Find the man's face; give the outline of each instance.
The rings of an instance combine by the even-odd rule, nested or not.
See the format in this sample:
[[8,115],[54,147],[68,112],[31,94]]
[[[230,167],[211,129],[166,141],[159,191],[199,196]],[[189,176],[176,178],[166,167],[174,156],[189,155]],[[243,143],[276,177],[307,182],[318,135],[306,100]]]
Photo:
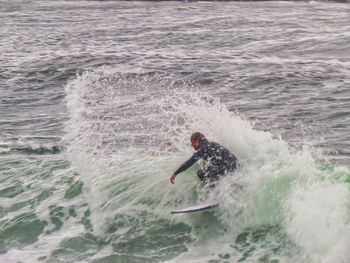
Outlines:
[[197,150],[199,149],[200,144],[200,140],[198,139],[193,139],[195,140],[191,140],[191,144],[194,149]]

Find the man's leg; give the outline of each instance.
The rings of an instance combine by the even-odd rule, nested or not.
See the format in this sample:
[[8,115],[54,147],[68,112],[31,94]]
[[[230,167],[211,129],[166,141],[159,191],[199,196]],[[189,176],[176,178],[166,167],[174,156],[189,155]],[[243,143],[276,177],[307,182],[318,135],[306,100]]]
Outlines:
[[210,188],[214,187],[221,177],[222,176],[224,176],[224,171],[213,170],[207,169],[209,170],[199,170],[197,171],[197,175],[203,185],[207,185],[206,184],[210,185]]
[[238,165],[237,162],[233,162],[233,164],[232,162],[226,170],[228,172],[232,174],[233,173],[234,173],[237,168]]
[[221,177],[222,176],[224,176],[224,171],[216,170],[209,170],[207,171],[206,172],[206,181],[209,183],[214,183],[218,181]]
[[203,179],[201,179],[202,184],[208,186],[210,190],[211,189],[214,188],[219,180],[221,175],[221,171],[208,169],[204,171],[203,170],[201,175]]

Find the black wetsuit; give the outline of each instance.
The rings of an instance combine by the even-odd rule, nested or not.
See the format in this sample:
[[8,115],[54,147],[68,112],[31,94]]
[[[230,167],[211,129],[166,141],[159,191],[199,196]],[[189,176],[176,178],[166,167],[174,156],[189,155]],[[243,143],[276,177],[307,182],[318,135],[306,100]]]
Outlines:
[[197,174],[202,183],[211,183],[216,181],[221,178],[219,177],[224,175],[228,172],[233,172],[237,167],[237,158],[228,150],[222,146],[217,143],[204,140],[201,145],[199,149],[193,154],[191,158],[184,163],[176,170],[174,174],[176,175],[186,170],[190,167],[196,162],[201,159],[207,161],[207,164],[205,168],[198,171]]

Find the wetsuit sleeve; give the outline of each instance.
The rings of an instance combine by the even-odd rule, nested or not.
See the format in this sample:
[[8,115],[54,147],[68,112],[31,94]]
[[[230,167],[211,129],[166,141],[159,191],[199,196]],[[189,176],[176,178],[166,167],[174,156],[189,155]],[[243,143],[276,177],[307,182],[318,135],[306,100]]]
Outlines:
[[197,152],[195,152],[190,159],[189,159],[178,168],[174,173],[176,175],[177,175],[182,172],[186,170],[190,167],[196,162],[200,159],[200,154]]

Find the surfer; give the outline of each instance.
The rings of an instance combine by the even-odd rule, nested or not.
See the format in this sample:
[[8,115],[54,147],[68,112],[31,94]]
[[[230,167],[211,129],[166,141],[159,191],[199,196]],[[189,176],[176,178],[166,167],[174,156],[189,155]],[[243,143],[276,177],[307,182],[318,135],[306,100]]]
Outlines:
[[206,161],[206,167],[197,171],[197,175],[200,180],[203,184],[212,184],[218,181],[221,177],[226,175],[230,172],[234,172],[237,167],[238,162],[236,157],[228,150],[219,144],[217,143],[208,141],[204,135],[200,132],[196,132],[192,134],[190,139],[192,147],[194,148],[195,152],[192,157],[182,164],[173,174],[170,178],[170,182],[173,184],[175,183],[175,179],[177,175],[186,170],[199,160],[202,159]]

